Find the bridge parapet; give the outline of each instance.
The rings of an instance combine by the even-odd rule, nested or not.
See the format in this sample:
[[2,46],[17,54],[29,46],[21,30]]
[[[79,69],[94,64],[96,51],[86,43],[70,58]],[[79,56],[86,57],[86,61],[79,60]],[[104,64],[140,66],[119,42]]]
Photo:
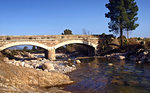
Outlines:
[[[0,51],[4,50],[5,49],[13,46],[22,45],[33,45],[41,47],[49,51],[49,53],[47,53],[48,58],[51,58],[55,56],[55,49],[56,49],[62,46],[69,44],[83,44],[91,46],[96,50],[96,49],[98,45],[98,43],[100,39],[99,35],[37,35],[35,36],[0,36]],[[52,55],[49,54],[52,53]],[[55,59],[54,57],[53,60]]]
[[56,40],[63,39],[84,39],[88,38],[93,39],[98,39],[99,37],[99,35],[33,35],[29,36],[0,36],[0,40],[30,40],[34,39],[41,40],[45,39],[46,40],[55,40],[58,39]]

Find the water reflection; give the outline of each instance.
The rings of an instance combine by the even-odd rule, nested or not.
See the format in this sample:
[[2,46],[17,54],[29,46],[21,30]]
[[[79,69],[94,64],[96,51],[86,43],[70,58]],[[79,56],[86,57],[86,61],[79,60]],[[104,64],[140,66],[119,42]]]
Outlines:
[[[69,75],[76,83],[72,85],[66,86],[65,89],[66,90],[77,93],[85,93],[83,92],[90,93],[150,93],[150,64],[140,64],[140,65],[133,62],[124,61],[120,61],[115,59],[82,59],[82,64],[78,65],[77,66],[78,70],[75,71],[69,74]],[[107,65],[110,63],[112,63],[112,65]]]

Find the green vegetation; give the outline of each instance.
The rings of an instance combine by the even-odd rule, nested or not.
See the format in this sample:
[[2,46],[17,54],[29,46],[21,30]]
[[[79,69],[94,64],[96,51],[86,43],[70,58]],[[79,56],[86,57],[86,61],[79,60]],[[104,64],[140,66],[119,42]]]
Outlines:
[[13,59],[15,55],[19,55],[19,51],[23,52],[22,53],[26,52],[22,50],[23,51],[19,50],[10,50],[6,49],[4,50],[0,53],[3,53],[1,54],[11,59]]
[[32,37],[29,37],[29,39],[32,39]]
[[66,29],[65,28],[64,33],[61,34],[63,35],[72,35],[72,31],[68,29]]
[[26,45],[23,49],[23,51],[27,51],[28,49],[28,47]]
[[6,40],[11,40],[11,38],[9,37],[7,37]]
[[134,22],[137,21],[138,17],[135,16],[137,16],[138,6],[137,6],[135,1],[133,0],[109,0],[109,2],[110,3],[106,4],[106,8],[110,9],[109,10],[109,12],[105,14],[105,17],[109,18],[112,20],[109,22],[109,26],[108,26],[110,30],[110,32],[113,32],[117,34],[120,33],[120,43],[121,43],[120,45],[122,48],[123,44],[123,31],[131,31],[135,29],[137,28],[135,27],[139,27],[137,26],[139,25]]
[[110,43],[111,44],[113,38],[115,37],[112,35],[108,35],[104,33],[103,32],[100,36],[100,39],[98,43],[99,43],[98,48],[97,46],[98,50],[98,51],[100,55],[105,53],[113,49],[110,47]]

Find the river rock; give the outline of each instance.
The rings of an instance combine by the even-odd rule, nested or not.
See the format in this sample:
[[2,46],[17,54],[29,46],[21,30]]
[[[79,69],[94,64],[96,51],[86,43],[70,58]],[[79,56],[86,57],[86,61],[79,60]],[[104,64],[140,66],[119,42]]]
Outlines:
[[51,63],[44,63],[42,66],[43,69],[46,70],[44,69],[51,70],[55,70],[53,64]]
[[8,57],[4,57],[3,60],[3,61],[8,62],[9,61]]
[[30,58],[34,58],[34,55],[32,54],[30,54]]
[[17,61],[15,64],[16,66],[20,66],[20,65]]
[[26,63],[25,62],[24,67],[26,67],[30,68],[30,65]]
[[73,65],[71,66],[74,68],[77,66]]
[[137,61],[138,64],[141,64],[143,62],[141,61]]
[[106,55],[103,57],[111,57],[111,55]]
[[144,55],[147,55],[148,53],[148,51],[143,52]]
[[30,62],[28,60],[24,60],[25,64],[26,63]]
[[39,67],[39,64],[32,64],[33,68],[35,68]]
[[32,60],[29,62],[36,62],[38,60]]
[[48,72],[48,70],[46,69],[43,71]]
[[68,57],[68,62],[72,62],[73,61],[69,58]]
[[108,63],[109,66],[113,66],[113,64],[112,63]]
[[139,59],[141,60],[145,60],[146,58],[146,56],[144,56]]
[[150,59],[148,59],[147,62],[150,63]]
[[125,56],[118,56],[118,59],[123,60],[125,59]]
[[26,62],[22,62],[21,61],[20,66],[24,67],[25,63]]
[[42,59],[45,61],[48,59],[44,58]]
[[32,69],[34,68],[31,64],[29,68],[33,68]]
[[38,61],[42,61],[42,58],[37,58]]
[[82,62],[80,60],[76,60],[76,63],[79,64]]

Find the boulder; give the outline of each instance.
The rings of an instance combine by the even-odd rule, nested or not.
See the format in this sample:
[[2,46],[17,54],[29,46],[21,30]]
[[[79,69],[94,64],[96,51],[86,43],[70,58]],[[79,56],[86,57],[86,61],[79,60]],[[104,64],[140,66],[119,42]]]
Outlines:
[[29,68],[34,68],[31,64]]
[[118,56],[118,59],[123,60],[125,59],[125,56]]
[[68,59],[68,63],[73,63],[75,61],[69,58]]
[[34,55],[32,54],[29,55],[30,58],[34,58]]
[[111,55],[105,55],[105,57],[111,57]]
[[28,60],[24,60],[25,64],[26,63],[30,62]]
[[76,60],[76,63],[79,64],[82,62],[80,60]]
[[42,61],[42,58],[37,58],[38,61]]
[[17,61],[15,64],[16,66],[20,66],[20,65]]
[[69,57],[68,60],[68,62],[71,62],[72,61]]
[[48,72],[48,70],[46,69],[43,71]]
[[23,57],[29,57],[30,55],[30,53],[26,52],[25,52],[21,54]]
[[44,58],[42,59],[45,61],[48,59]]
[[141,60],[145,60],[146,58],[146,56],[144,56],[139,59]]
[[143,62],[141,61],[137,61],[138,64],[141,64]]
[[35,68],[39,67],[39,64],[32,64],[33,68]]
[[3,61],[8,62],[9,61],[8,57],[4,57],[3,60]]
[[113,64],[112,63],[108,63],[109,66],[113,66]]
[[21,61],[20,66],[24,67],[25,63],[26,62],[22,62]]
[[26,67],[30,68],[30,65],[26,63],[25,62],[24,67]]
[[42,66],[43,70],[47,69],[48,70],[55,70],[53,64],[51,63],[44,63]]
[[150,63],[150,59],[148,59],[147,62]]
[[30,62],[36,62],[38,60],[30,60]]
[[144,55],[147,55],[148,53],[148,51],[143,52]]

